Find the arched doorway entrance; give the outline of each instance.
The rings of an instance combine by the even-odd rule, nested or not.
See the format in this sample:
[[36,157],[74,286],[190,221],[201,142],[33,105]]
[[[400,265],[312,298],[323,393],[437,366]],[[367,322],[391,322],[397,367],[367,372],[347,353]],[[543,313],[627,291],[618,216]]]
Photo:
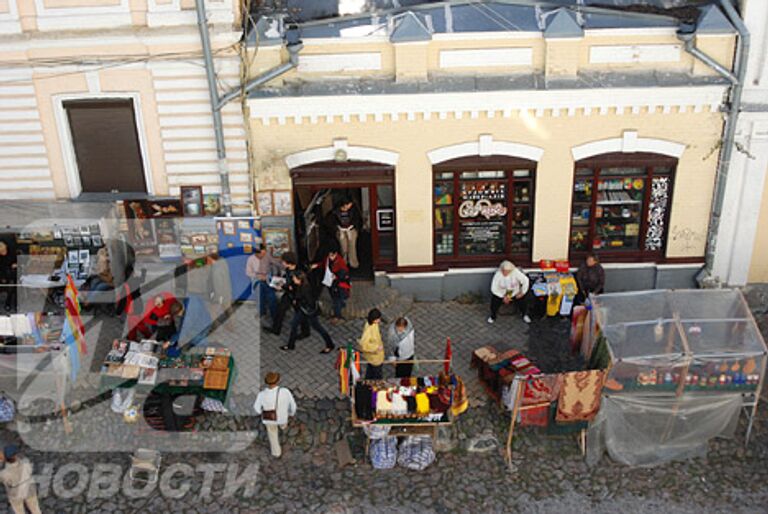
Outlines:
[[394,165],[358,160],[339,161],[327,160],[298,166],[290,170],[293,186],[295,213],[296,240],[300,259],[305,262],[316,262],[326,254],[330,244],[337,240],[337,221],[333,212],[344,202],[351,201],[360,218],[355,247],[358,264],[357,268],[351,270],[353,278],[372,279],[374,271],[392,271],[396,266],[396,238],[395,215]]

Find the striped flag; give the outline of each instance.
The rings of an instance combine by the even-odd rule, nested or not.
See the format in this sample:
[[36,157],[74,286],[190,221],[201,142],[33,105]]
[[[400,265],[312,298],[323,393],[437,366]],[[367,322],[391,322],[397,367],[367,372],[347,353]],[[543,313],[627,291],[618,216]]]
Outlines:
[[77,342],[70,323],[66,322],[63,327],[62,334],[62,340],[68,348],[70,363],[70,375],[73,382],[76,380],[80,369],[80,354]]
[[85,329],[82,321],[79,300],[79,292],[71,276],[67,274],[67,281],[64,298],[67,322],[64,327],[69,327],[69,331],[76,345],[76,349],[80,355],[84,355],[87,351],[85,335]]

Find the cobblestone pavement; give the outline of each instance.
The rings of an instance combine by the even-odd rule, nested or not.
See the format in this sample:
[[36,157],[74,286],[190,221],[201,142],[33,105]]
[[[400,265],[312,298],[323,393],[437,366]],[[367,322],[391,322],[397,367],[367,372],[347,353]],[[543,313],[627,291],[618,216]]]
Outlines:
[[[458,447],[438,455],[435,463],[422,473],[400,469],[377,471],[364,462],[363,435],[350,427],[348,404],[338,397],[331,357],[318,354],[322,346],[318,336],[299,342],[296,352],[287,354],[276,349],[288,336],[258,335],[255,314],[248,305],[233,319],[230,338],[224,326],[221,338],[241,344],[259,344],[262,351],[258,364],[261,370],[276,369],[284,375],[284,384],[298,392],[299,412],[283,436],[285,455],[277,461],[269,456],[265,433],[257,418],[208,414],[199,419],[198,430],[214,432],[233,451],[189,452],[163,452],[163,471],[175,465],[226,465],[236,463],[241,471],[251,463],[260,466],[252,489],[227,497],[223,472],[212,481],[212,494],[206,495],[204,476],[199,470],[187,479],[165,475],[146,497],[137,498],[124,488],[102,494],[92,482],[77,483],[76,472],[56,474],[68,463],[92,472],[99,465],[118,464],[124,473],[128,470],[129,451],[60,453],[67,441],[56,420],[33,426],[38,442],[48,441],[43,450],[25,449],[41,476],[41,499],[44,512],[329,512],[333,513],[372,512],[691,512],[764,512],[768,494],[768,409],[759,412],[750,446],[743,446],[744,423],[735,440],[712,441],[706,457],[649,469],[626,468],[604,457],[593,469],[587,466],[573,436],[548,437],[533,430],[518,430],[514,443],[515,473],[507,469],[502,453],[509,417],[485,399],[467,366],[471,350],[483,344],[522,348],[547,372],[577,366],[576,360],[551,356],[562,355],[569,324],[559,320],[542,320],[527,327],[514,313],[506,313],[493,325],[485,324],[486,305],[449,303],[416,303],[408,314],[416,326],[419,357],[442,357],[446,337],[452,337],[455,369],[467,378],[473,398],[472,407],[454,426]],[[82,404],[72,415],[75,432],[88,421],[89,429],[81,436],[96,448],[101,440],[133,436],[121,431],[126,425],[101,402],[98,410]],[[237,403],[247,407],[261,381],[258,374],[241,366]],[[358,463],[341,469],[337,466],[333,443],[346,437]],[[470,438],[489,432],[500,444],[488,453],[471,453],[466,448]],[[354,340],[362,329],[356,321],[328,328],[337,343]],[[239,449],[227,440],[226,431],[239,431],[256,439]],[[185,482],[192,485],[188,492],[175,498],[167,495],[167,489]],[[176,435],[160,436],[177,450],[191,447]],[[6,430],[0,434],[4,442],[17,441],[19,436]],[[765,332],[768,319],[763,314],[759,320]]]

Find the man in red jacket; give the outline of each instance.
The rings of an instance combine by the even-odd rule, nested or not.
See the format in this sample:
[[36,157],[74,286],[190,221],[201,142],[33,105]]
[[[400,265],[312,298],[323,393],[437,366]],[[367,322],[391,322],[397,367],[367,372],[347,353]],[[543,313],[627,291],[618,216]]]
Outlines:
[[162,292],[154,297],[151,305],[149,305],[144,317],[144,324],[150,329],[154,336],[159,341],[164,341],[168,340],[172,337],[176,330],[170,310],[170,306],[177,300],[170,292]]

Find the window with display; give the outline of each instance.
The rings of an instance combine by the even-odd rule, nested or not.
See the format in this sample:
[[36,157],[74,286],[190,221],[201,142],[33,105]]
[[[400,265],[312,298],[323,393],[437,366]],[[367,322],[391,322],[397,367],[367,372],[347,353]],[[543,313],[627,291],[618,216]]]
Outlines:
[[576,164],[571,211],[570,249],[572,256],[592,252],[597,252],[607,257],[658,258],[663,252],[666,242],[668,218],[676,160],[652,154],[633,154],[631,158],[623,154],[612,154],[581,161]]
[[518,255],[525,261],[529,261],[533,232],[534,162],[493,158],[479,158],[475,160],[459,159],[435,167],[433,200],[434,218],[434,249],[436,260],[481,260],[485,257],[497,258],[506,255]]

